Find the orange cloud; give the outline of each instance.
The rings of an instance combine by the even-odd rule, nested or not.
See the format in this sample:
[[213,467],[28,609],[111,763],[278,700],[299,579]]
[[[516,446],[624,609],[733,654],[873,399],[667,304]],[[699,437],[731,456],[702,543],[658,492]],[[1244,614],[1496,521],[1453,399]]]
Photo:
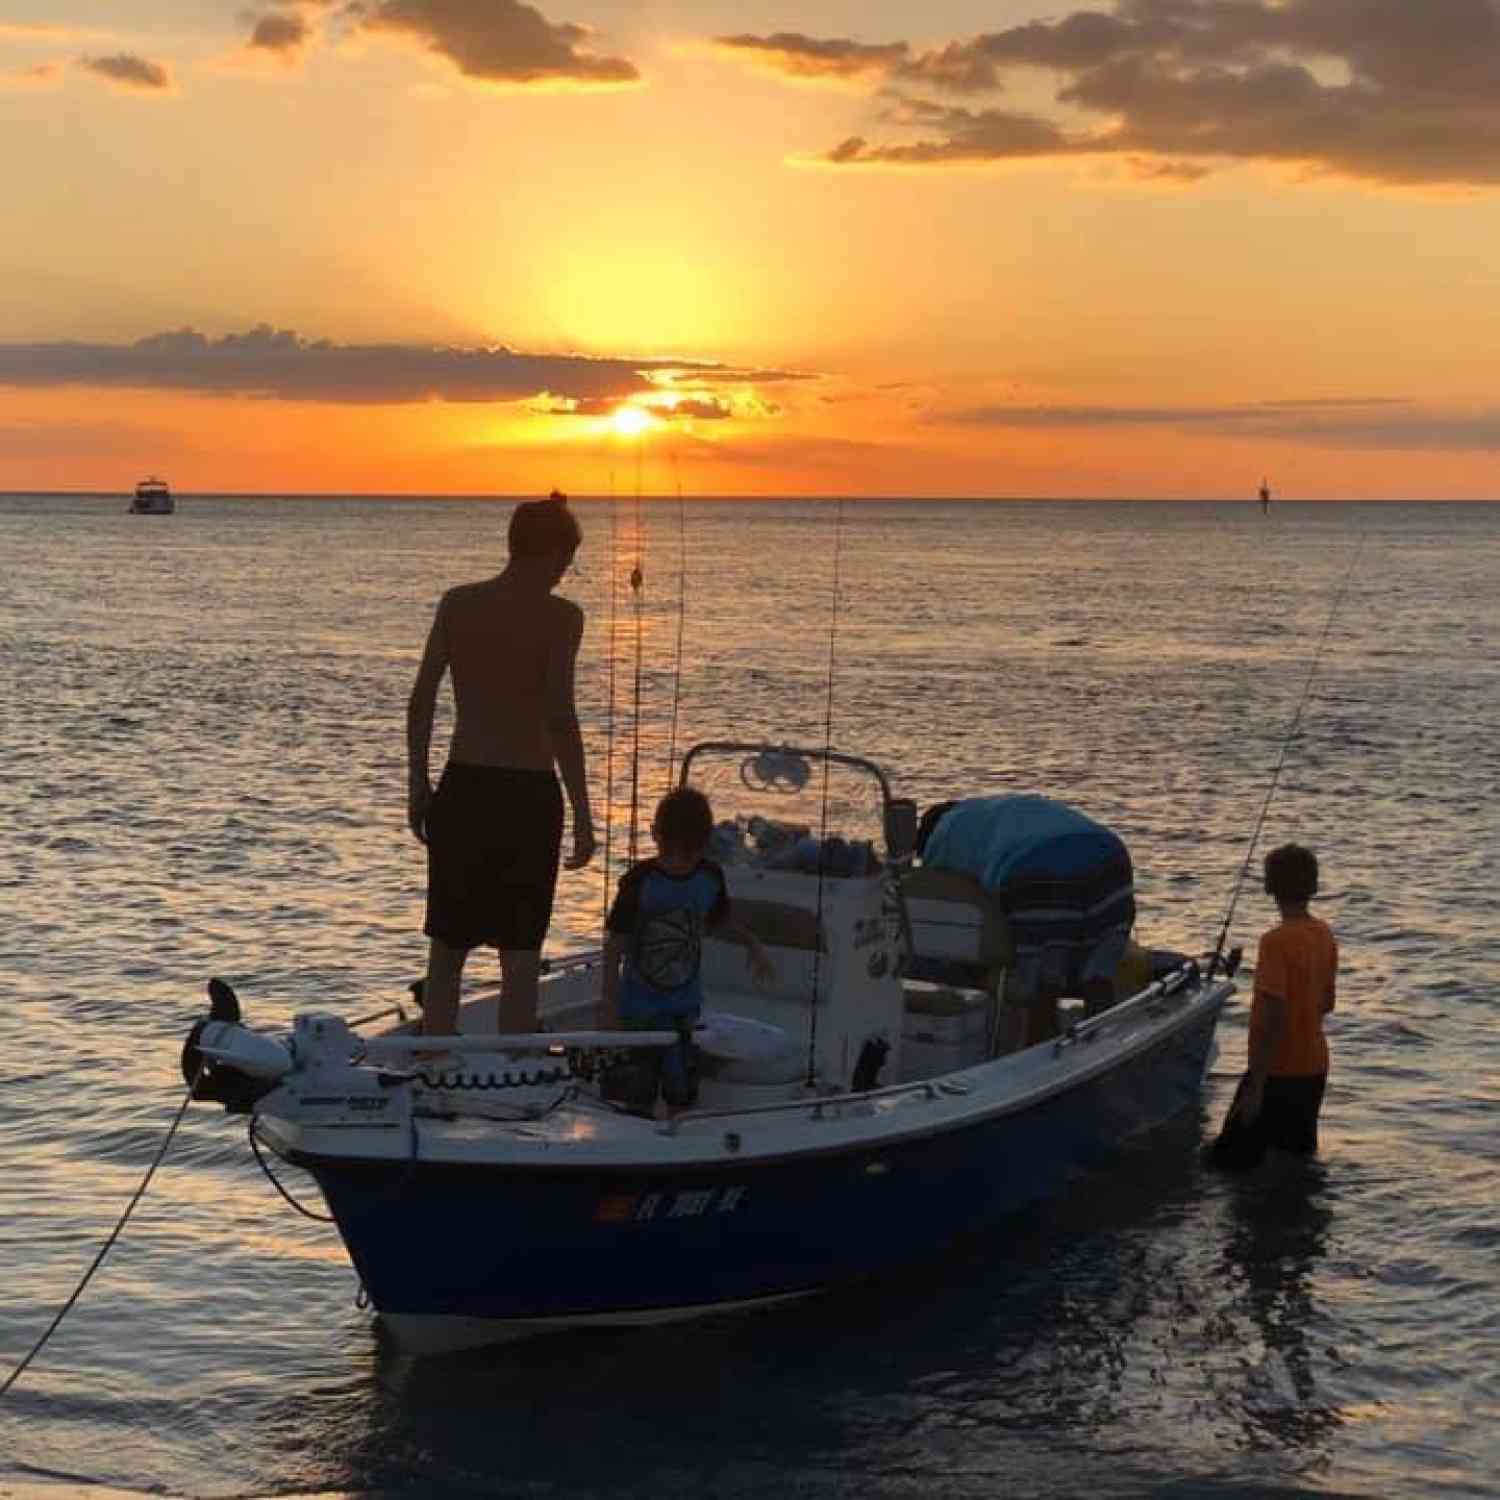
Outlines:
[[77,66],[124,90],[152,93],[170,92],[173,86],[170,72],[166,66],[128,53],[93,58],[80,58]]
[[[921,133],[918,140],[849,138],[823,156],[832,164],[927,166],[1049,157],[1125,155],[1137,176],[1194,180],[1214,161],[1281,163],[1384,185],[1500,186],[1500,16],[1491,0],[1446,0],[1440,5],[1362,3],[1358,0],[1115,0],[1114,11],[1079,10],[1056,21],[1035,21],[919,52],[902,42],[860,49],[861,71],[887,90],[879,123]],[[998,109],[952,107],[908,92],[913,89],[947,94],[997,91],[1023,72],[1056,77],[1056,117]],[[734,45],[794,78],[837,61],[853,43],[773,36],[732,38]],[[1164,159],[1155,172],[1141,171],[1146,158]],[[1097,126],[1073,124],[1079,114],[1097,118]]]
[[862,44],[849,39],[815,39],[800,33],[782,32],[763,37],[745,34],[715,37],[712,46],[725,54],[747,60],[771,71],[802,79],[847,81],[852,78],[887,75],[909,56],[909,47],[903,42],[888,44]]
[[247,45],[250,49],[267,52],[288,61],[297,57],[312,39],[312,28],[304,15],[299,11],[273,11],[257,18]]
[[728,402],[716,397],[683,398],[666,408],[655,408],[660,416],[668,418],[707,420],[724,420],[736,414]]
[[61,81],[63,71],[62,64],[55,62],[45,62],[0,74],[0,89],[52,88]]
[[[163,332],[126,345],[73,342],[0,344],[0,384],[31,388],[65,386],[185,390],[326,403],[403,404],[436,400],[450,402],[517,402],[547,395],[557,399],[553,410],[572,411],[661,390],[661,378],[687,373],[699,384],[728,370],[711,362],[522,352],[503,347],[462,347],[401,344],[352,345],[302,338],[292,331],[264,326],[214,339],[192,329]],[[734,371],[737,381],[756,381],[757,371]],[[765,371],[766,381],[783,378],[783,372]]]
[[639,82],[639,70],[628,59],[598,54],[591,49],[592,30],[576,23],[550,23],[537,9],[519,0],[351,0],[342,13],[362,31],[406,39],[448,59],[465,76],[494,84],[525,85],[564,83],[584,87],[619,86]]
[[1358,398],[1293,399],[1214,406],[1148,406],[996,405],[958,409],[938,418],[942,421],[977,428],[1049,431],[1096,429],[1172,429],[1182,433],[1296,443],[1330,448],[1405,451],[1491,452],[1500,450],[1500,407],[1467,408],[1426,405],[1402,397]]

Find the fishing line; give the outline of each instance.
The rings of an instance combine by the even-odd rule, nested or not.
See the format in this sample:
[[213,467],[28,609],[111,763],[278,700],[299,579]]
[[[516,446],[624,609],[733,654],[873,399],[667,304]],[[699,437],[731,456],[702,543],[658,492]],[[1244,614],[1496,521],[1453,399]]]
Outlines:
[[827,857],[829,793],[839,591],[840,581],[843,500],[840,496],[836,502],[830,612],[829,645],[825,714],[824,757],[818,861],[817,906],[813,954],[807,1085],[811,1088],[815,1082],[815,1065],[819,1007],[820,958],[823,945],[824,886]]
[[1331,606],[1290,725],[1282,741],[1279,757],[1249,840],[1214,952],[1209,962],[1208,977],[1212,978],[1220,963],[1234,913],[1252,858],[1291,746],[1297,736],[1305,707],[1334,621],[1358,564],[1366,538],[1362,535],[1358,541],[1342,582]]
[[606,922],[611,900],[611,871],[615,745],[617,632],[618,616],[618,501],[614,470],[610,469],[610,546],[609,573],[610,579],[606,750],[605,835],[603,871],[603,912],[601,926]]
[[667,763],[667,791],[671,791],[674,778],[675,752],[678,724],[684,640],[685,602],[685,587],[687,560],[687,539],[685,506],[676,452],[672,451],[671,458],[677,495],[679,530],[679,582],[673,690]]
[[636,486],[634,502],[634,519],[636,560],[630,576],[630,583],[634,598],[635,620],[635,642],[633,728],[629,838],[629,855],[632,865],[637,859],[639,839],[639,802],[643,645],[644,532],[642,518],[641,475],[641,450],[638,442],[636,454]]
[[32,1347],[0,1385],[0,1401],[4,1398],[48,1341],[78,1300],[120,1235],[166,1154],[203,1075],[205,1064],[201,1063],[162,1141],[143,1178],[114,1227],[106,1238],[74,1290],[58,1310],[48,1326]]

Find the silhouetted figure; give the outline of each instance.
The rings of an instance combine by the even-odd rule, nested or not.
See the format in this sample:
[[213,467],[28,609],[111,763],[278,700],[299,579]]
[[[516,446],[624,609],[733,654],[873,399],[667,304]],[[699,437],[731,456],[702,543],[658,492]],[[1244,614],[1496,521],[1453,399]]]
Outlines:
[[1307,904],[1318,889],[1319,871],[1315,854],[1299,845],[1287,844],[1266,855],[1264,866],[1265,891],[1275,899],[1282,921],[1261,937],[1256,961],[1250,1022],[1249,1065],[1238,1087],[1221,1134],[1209,1149],[1212,1162],[1238,1171],[1256,1167],[1272,1147],[1309,1157],[1317,1151],[1317,1125],[1330,1062],[1322,1018],[1334,1009],[1339,948],[1328,924],[1310,915]]
[[[456,1031],[461,979],[467,954],[475,945],[499,948],[503,982],[497,1017],[502,1033],[535,1030],[540,952],[550,918],[560,856],[564,803],[554,764],[572,807],[574,846],[565,868],[585,866],[595,849],[581,736],[574,699],[574,672],[585,616],[576,604],[553,595],[582,538],[564,497],[554,491],[550,499],[519,504],[509,524],[509,563],[493,578],[452,588],[441,598],[408,705],[408,824],[428,849],[428,897],[424,931],[431,941],[423,1001],[425,1034],[449,1034]],[[435,793],[429,779],[428,756],[436,696],[444,674],[451,670],[456,716],[448,762]]]

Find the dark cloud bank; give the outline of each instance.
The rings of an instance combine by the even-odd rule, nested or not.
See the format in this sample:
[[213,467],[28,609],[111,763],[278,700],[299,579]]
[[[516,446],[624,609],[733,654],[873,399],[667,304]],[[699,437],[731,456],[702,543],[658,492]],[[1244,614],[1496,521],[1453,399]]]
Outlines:
[[252,50],[265,51],[284,58],[290,58],[299,55],[312,38],[312,28],[302,11],[277,11],[262,15],[255,19],[250,37],[247,44]]
[[507,85],[567,84],[585,87],[612,87],[637,83],[639,70],[627,59],[598,52],[593,31],[573,22],[551,22],[536,8],[519,0],[285,0],[255,16],[248,47],[292,60],[301,55],[314,37],[308,17],[314,10],[327,10],[337,25],[349,31],[404,40],[446,59],[465,76],[487,83]]
[[163,92],[171,89],[171,76],[166,66],[131,54],[121,53],[102,57],[85,57],[78,60],[79,67],[119,87],[149,92]]
[[789,378],[782,372],[733,371],[707,362],[524,353],[502,347],[463,348],[398,344],[347,344],[310,340],[263,325],[245,333],[214,339],[189,329],[157,334],[127,345],[68,342],[0,344],[0,384],[36,387],[71,385],[168,389],[336,403],[514,402],[546,394],[583,401],[618,399],[656,389],[652,374],[689,373],[696,383],[728,378],[759,379]]
[[1224,438],[1251,438],[1333,448],[1402,451],[1500,451],[1500,408],[1437,410],[1401,398],[1352,398],[1248,403],[1216,406],[1099,407],[1077,406],[983,406],[956,410],[939,416],[940,421],[974,427],[1063,431],[1073,429],[1165,429]]
[[[1147,177],[1193,180],[1215,159],[1280,163],[1387,184],[1492,186],[1500,182],[1500,0],[1117,0],[1112,10],[1081,10],[921,51],[904,42],[876,46],[786,33],[718,38],[718,48],[800,78],[877,78],[883,89],[882,123],[918,138],[884,143],[853,136],[826,154],[829,162],[918,166],[1074,156],[1121,156]],[[1055,79],[1056,116],[999,107],[972,96],[998,93],[1027,72]]]

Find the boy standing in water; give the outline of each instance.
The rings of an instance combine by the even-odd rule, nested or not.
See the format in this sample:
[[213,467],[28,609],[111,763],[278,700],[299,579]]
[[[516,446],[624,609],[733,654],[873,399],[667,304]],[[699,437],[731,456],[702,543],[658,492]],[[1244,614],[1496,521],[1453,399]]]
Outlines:
[[[561,494],[517,506],[509,526],[509,562],[497,577],[449,589],[440,602],[408,705],[409,825],[428,850],[428,898],[424,931],[431,941],[423,996],[424,1035],[456,1032],[462,970],[471,947],[497,946],[503,971],[498,1016],[501,1033],[536,1030],[540,950],[549,923],[560,855],[564,803],[554,763],[573,811],[573,852],[566,869],[586,865],[595,849],[582,742],[574,700],[574,669],[585,617],[578,605],[552,595],[582,540],[580,529]],[[456,714],[449,758],[435,793],[429,778],[428,757],[436,694],[446,671],[451,671]]]
[[1306,1156],[1316,1153],[1318,1119],[1330,1062],[1322,1020],[1335,1006],[1338,947],[1329,925],[1310,914],[1308,906],[1319,885],[1317,857],[1308,849],[1290,843],[1269,852],[1264,861],[1265,891],[1275,900],[1282,920],[1261,937],[1256,961],[1250,1022],[1249,1063],[1213,1155],[1225,1165],[1245,1169],[1256,1166],[1271,1147]]
[[651,829],[658,856],[635,864],[622,878],[606,922],[601,1027],[607,1029],[678,1031],[679,1043],[668,1049],[636,1049],[617,1093],[632,1112],[651,1116],[659,1092],[670,1113],[696,1103],[697,1083],[692,1031],[702,1011],[701,946],[704,934],[745,944],[751,977],[757,984],[770,982],[775,972],[761,943],[748,929],[733,921],[722,867],[705,857],[715,824],[708,799],[695,788],[680,787],[667,794],[658,805]]

